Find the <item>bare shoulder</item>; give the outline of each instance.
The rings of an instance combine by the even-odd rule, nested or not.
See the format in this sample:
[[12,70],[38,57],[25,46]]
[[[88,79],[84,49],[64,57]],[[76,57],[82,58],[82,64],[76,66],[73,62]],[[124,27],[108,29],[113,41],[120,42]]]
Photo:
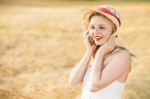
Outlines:
[[115,62],[119,61],[117,62],[126,61],[130,62],[131,58],[130,52],[127,50],[118,48],[116,49],[111,53],[105,56],[104,62],[104,66],[111,62],[112,61],[117,61]]
[[111,54],[115,54],[113,55],[115,59],[115,57],[117,57],[121,59],[123,58],[127,59],[125,58],[130,59],[131,57],[130,52],[128,50],[122,49],[117,49]]
[[124,49],[118,49],[116,52],[114,51],[110,62],[114,63],[113,62],[117,64],[121,64],[119,65],[124,66],[127,68],[130,68],[131,66],[131,55],[129,51]]
[[107,62],[104,67],[107,66],[105,67],[117,68],[119,68],[117,69],[121,71],[122,69],[122,72],[126,71],[126,72],[130,71],[131,67],[131,56],[129,51],[124,49],[116,49],[110,54],[112,55],[107,56],[109,57],[105,59],[110,61],[107,61]]

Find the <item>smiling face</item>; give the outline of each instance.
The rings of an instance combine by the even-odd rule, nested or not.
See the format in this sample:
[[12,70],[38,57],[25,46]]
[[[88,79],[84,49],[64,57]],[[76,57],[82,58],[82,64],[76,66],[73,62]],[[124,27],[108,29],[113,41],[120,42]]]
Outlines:
[[112,34],[113,30],[113,26],[112,22],[103,16],[99,15],[94,15],[90,20],[88,28],[89,33],[92,35],[93,40],[94,40],[96,45],[101,45],[105,43],[105,42],[109,40],[109,39]]

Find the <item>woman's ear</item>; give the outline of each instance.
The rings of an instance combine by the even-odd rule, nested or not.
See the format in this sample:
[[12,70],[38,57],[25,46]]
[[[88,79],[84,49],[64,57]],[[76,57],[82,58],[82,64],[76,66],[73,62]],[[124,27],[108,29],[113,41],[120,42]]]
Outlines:
[[115,33],[110,36],[112,37],[116,37],[117,39],[118,35]]
[[112,34],[114,34],[117,30],[116,25],[114,24],[112,24]]

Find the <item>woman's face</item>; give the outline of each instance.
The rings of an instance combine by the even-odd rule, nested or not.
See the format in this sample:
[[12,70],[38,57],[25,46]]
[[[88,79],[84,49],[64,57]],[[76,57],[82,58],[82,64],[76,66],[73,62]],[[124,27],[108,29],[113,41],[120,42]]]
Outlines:
[[108,41],[111,35],[113,30],[112,25],[112,23],[106,18],[104,16],[96,15],[97,16],[93,16],[90,21],[89,24],[89,28],[88,26],[89,35],[90,33],[92,37],[95,42],[96,45],[101,45],[105,43],[107,41]]

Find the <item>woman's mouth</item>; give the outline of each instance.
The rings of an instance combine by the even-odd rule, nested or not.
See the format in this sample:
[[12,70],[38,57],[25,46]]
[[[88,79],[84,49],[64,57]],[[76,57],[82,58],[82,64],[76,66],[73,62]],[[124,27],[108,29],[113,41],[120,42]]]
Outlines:
[[104,37],[98,36],[94,36],[96,41],[98,41]]

